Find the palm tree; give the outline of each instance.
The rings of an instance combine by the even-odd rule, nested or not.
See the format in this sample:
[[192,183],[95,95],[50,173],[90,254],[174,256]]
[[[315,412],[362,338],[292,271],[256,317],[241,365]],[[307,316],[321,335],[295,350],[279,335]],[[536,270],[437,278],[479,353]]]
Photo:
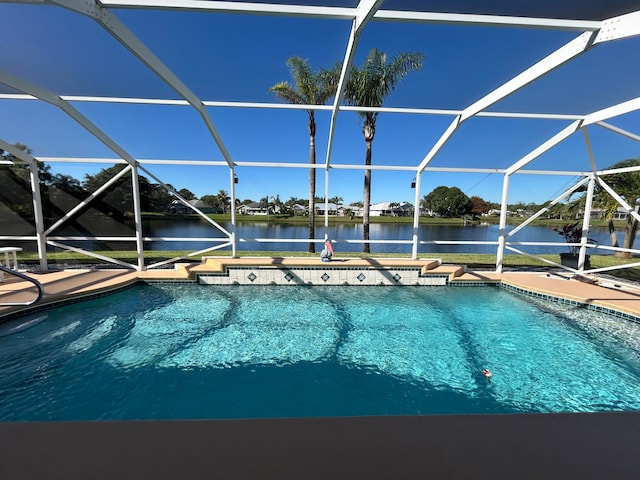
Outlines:
[[[410,52],[400,53],[387,62],[387,55],[374,48],[370,52],[361,68],[352,67],[345,91],[345,99],[351,105],[367,107],[381,107],[384,99],[407,74],[422,67],[423,54]],[[370,253],[369,236],[369,221],[371,186],[371,170],[365,167],[364,178],[363,205],[363,253]],[[363,120],[363,134],[366,145],[365,164],[368,168],[371,164],[372,146],[376,130],[376,121],[378,112],[359,112],[360,116]]]
[[[331,70],[322,69],[317,72],[313,72],[306,59],[294,56],[287,60],[295,86],[285,82],[280,82],[270,88],[278,97],[288,103],[310,105],[321,105],[335,95],[340,72],[340,65],[338,64]],[[312,166],[309,170],[309,240],[315,239],[315,203],[316,171]],[[313,166],[316,162],[315,139],[316,130],[315,110],[307,110],[310,141],[309,163]],[[309,241],[309,253],[315,253],[315,242]]]
[[[640,201],[640,172],[636,171],[619,173],[603,176],[602,179],[632,207],[636,207]],[[595,193],[594,202],[604,209],[604,216],[608,221],[608,225],[612,246],[618,247],[617,235],[614,224],[613,219],[619,205],[607,192],[600,188],[598,188]],[[632,249],[634,244],[638,229],[640,224],[632,215],[628,215],[625,226],[625,233],[622,248],[628,249]],[[640,159],[628,159],[616,163],[607,168],[607,170],[629,167],[635,167],[640,166]],[[614,255],[619,258],[632,258],[631,252],[621,252],[617,251]]]
[[229,197],[227,192],[223,189],[221,189],[216,196],[215,195],[218,205],[222,207],[223,213],[227,213],[227,206],[230,206],[230,197]]

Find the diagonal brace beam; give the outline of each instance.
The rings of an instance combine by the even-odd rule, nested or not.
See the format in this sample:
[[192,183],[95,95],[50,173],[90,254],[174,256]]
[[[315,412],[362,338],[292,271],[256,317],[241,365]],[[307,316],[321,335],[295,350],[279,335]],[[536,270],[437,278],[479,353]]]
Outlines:
[[52,3],[89,17],[93,19],[146,66],[197,110],[228,165],[232,167],[233,161],[218,131],[210,117],[203,103],[173,72],[108,9],[103,7],[96,0],[47,0]]

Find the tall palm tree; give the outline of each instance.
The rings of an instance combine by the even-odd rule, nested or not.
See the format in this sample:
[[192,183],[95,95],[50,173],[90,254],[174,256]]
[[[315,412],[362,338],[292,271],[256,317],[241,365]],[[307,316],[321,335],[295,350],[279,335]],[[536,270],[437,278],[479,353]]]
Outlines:
[[230,198],[227,192],[223,189],[221,189],[216,196],[217,201],[218,203],[222,208],[224,213],[228,212],[227,211],[227,207],[230,206]]
[[[270,91],[275,93],[277,97],[291,104],[321,105],[335,95],[340,72],[340,65],[338,64],[329,70],[322,69],[314,73],[306,60],[294,55],[287,60],[295,86],[285,82],[281,82],[271,87]],[[315,238],[315,202],[316,170],[312,166],[309,170],[309,240]],[[316,131],[315,110],[307,110],[310,141],[309,163],[313,166],[316,162],[315,137]],[[315,243],[310,240],[308,249],[309,253],[315,253]]]
[[[421,68],[424,57],[421,53],[406,52],[398,54],[388,61],[386,54],[374,48],[370,52],[362,67],[352,67],[345,91],[345,99],[350,105],[369,107],[381,107],[384,99],[407,74]],[[364,178],[363,203],[363,253],[370,253],[369,237],[371,182],[371,170],[365,167]],[[358,112],[363,121],[363,134],[366,145],[365,164],[368,168],[371,164],[372,146],[376,131],[376,121],[378,112]]]

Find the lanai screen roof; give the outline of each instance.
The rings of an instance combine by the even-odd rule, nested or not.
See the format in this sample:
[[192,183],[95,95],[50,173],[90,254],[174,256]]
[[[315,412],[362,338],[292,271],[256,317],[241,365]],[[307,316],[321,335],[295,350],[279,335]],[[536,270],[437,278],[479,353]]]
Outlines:
[[[373,169],[392,179],[419,177],[414,202],[438,183],[419,189],[422,173],[454,172],[545,175],[555,172],[573,178],[637,154],[640,99],[637,80],[640,24],[640,2],[631,0],[510,2],[369,0],[337,2],[266,2],[256,3],[177,0],[135,1],[54,0],[0,2],[0,14],[5,25],[0,57],[0,148],[13,152],[11,144],[21,141],[33,149],[35,159],[55,163],[122,161],[139,165],[155,179],[183,186],[163,170],[169,164],[227,169],[231,175],[212,175],[212,192],[225,187],[235,196],[233,177],[245,168],[280,167],[296,170],[304,198],[309,142],[298,110],[311,107],[279,104],[268,90],[270,86],[289,77],[285,62],[292,54],[308,58],[314,66],[359,64],[372,47],[390,52],[421,51],[427,56],[422,71],[407,77],[379,111],[385,119],[376,141]],[[361,109],[343,103],[344,69],[336,101],[315,108],[318,116],[318,170],[324,174],[326,196],[341,194],[352,185],[352,173],[362,174],[362,140],[355,112]],[[268,182],[247,170],[238,188],[254,184],[254,199],[261,197]],[[618,138],[623,146],[598,148],[600,138]],[[579,164],[567,159],[576,143],[584,150]],[[500,176],[487,190],[499,193],[503,183]],[[394,135],[384,138],[382,130],[396,122]],[[527,179],[513,187],[527,189]],[[292,133],[294,123],[304,130]],[[519,126],[505,133],[507,124]]]

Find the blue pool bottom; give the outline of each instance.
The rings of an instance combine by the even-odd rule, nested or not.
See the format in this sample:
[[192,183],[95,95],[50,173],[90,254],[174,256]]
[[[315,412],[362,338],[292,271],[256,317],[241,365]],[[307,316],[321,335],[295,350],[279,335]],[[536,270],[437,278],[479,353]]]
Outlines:
[[[471,289],[403,287],[218,287],[190,285],[144,285],[104,298],[56,309],[4,325],[5,332],[20,322],[34,322],[30,328],[0,338],[0,357],[5,370],[0,385],[0,418],[4,420],[74,420],[205,419],[487,413],[640,411],[640,324],[585,310],[524,298],[491,286]],[[482,375],[483,367],[493,371],[491,384]]]

